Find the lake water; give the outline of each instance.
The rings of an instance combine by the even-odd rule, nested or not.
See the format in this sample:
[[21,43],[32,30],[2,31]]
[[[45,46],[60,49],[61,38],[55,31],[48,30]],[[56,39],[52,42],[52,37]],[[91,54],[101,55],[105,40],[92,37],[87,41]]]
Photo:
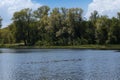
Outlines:
[[0,80],[120,80],[120,52],[116,50],[88,50],[70,49],[0,49]]

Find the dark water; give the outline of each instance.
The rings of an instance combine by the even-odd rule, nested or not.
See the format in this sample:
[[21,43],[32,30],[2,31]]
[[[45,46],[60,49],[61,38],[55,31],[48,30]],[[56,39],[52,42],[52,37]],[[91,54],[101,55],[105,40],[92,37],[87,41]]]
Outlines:
[[109,50],[81,50],[63,49],[0,49],[0,80],[120,80],[120,53],[119,51]]

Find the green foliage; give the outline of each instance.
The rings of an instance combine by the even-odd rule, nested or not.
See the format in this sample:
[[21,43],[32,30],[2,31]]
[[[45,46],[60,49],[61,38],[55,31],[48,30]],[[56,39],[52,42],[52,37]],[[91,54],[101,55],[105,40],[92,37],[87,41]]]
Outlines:
[[108,38],[108,34],[110,23],[109,19],[105,16],[101,16],[98,20],[97,18],[96,25],[96,40],[98,44],[105,44]]
[[0,29],[2,25],[2,19],[0,15]]
[[15,23],[15,27],[16,31],[15,29],[16,34],[15,32],[16,36],[15,34],[16,40],[22,41],[20,40],[23,40],[25,45],[34,45],[36,41],[37,38],[33,36],[36,36],[37,34],[36,21],[32,13],[32,10],[28,8],[26,9],[24,9],[18,12],[15,12],[13,17],[14,25]]
[[6,29],[2,29],[0,33],[1,33],[1,34],[0,38],[1,36],[0,43],[0,44],[4,44],[9,43],[10,44],[15,42],[14,36],[12,34],[9,29],[10,28],[4,28]]
[[[8,26],[7,28],[3,29],[0,30],[0,43],[3,44],[10,43],[8,44],[17,43],[24,43],[25,46],[30,46],[34,45],[39,46],[75,46],[93,44],[100,44],[104,45],[109,44],[120,44],[120,20],[120,13],[118,13],[118,17],[116,18],[109,18],[106,16],[100,16],[97,11],[94,11],[91,15],[89,20],[84,20],[83,15],[83,10],[80,8],[55,8],[51,10],[50,9],[48,6],[41,6],[43,7],[39,7],[37,10],[33,11],[33,10],[28,8],[14,13],[12,20],[13,20],[13,23]],[[0,28],[2,24],[1,23],[2,19],[0,17]]]

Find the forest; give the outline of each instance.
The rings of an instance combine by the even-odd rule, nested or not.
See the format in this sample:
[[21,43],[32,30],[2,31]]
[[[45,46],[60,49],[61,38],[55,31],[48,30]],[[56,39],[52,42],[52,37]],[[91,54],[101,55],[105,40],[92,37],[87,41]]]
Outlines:
[[91,16],[87,20],[83,15],[83,10],[80,8],[55,8],[51,9],[47,6],[42,6],[37,9],[38,10],[33,10],[29,8],[23,9],[17,12],[15,12],[11,20],[12,20],[12,23],[8,26],[5,28],[1,28],[2,24],[2,17],[0,17],[0,44],[11,44],[22,43],[26,46],[35,46],[33,45],[40,46],[74,46],[96,44],[102,45],[111,44],[120,44],[120,15],[119,11],[116,15],[118,17],[114,17],[110,18],[106,15],[99,15],[99,12],[95,11],[91,13]]

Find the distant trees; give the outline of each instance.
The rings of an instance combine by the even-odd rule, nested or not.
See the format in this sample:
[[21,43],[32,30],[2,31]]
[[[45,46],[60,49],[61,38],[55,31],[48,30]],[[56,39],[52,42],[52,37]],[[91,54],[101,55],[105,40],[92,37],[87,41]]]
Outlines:
[[38,36],[37,40],[38,39],[37,43],[40,45],[48,45],[51,43],[49,42],[53,42],[48,40],[52,37],[48,35],[51,35],[49,34],[48,33],[48,29],[50,32],[49,27],[49,20],[50,22],[49,18],[49,14],[50,8],[47,6],[43,6],[41,7],[40,7],[36,10],[35,10],[33,14],[34,14],[35,17],[37,22],[36,23],[37,28],[38,32],[37,34]]
[[[8,28],[2,29],[2,35],[1,39],[2,39],[4,43],[18,43],[25,42],[23,43],[27,46],[36,45],[42,46],[46,46],[53,45],[51,46],[58,45],[56,46],[63,45],[61,46],[73,45],[92,44],[103,44],[101,45],[108,44],[120,44],[120,21],[120,13],[118,13],[118,17],[116,19],[115,17],[111,18],[111,19],[106,16],[100,16],[97,11],[94,11],[91,15],[89,19],[90,20],[84,20],[83,17],[83,10],[80,8],[55,8],[51,10],[50,9],[48,6],[41,6],[43,7],[39,7],[37,10],[33,11],[33,10],[28,8],[14,13],[12,20],[13,20],[13,23],[8,26]],[[2,19],[0,17],[0,24]]]
[[0,17],[0,44],[2,41],[1,32],[2,20],[1,15]]
[[97,19],[96,24],[96,33],[95,38],[96,36],[96,42],[99,44],[106,44],[108,42],[106,42],[108,38],[108,34],[110,25],[110,22],[107,16],[101,16],[101,17]]
[[0,15],[0,29],[2,25],[2,19]]
[[119,18],[114,18],[114,16],[111,20],[111,25],[109,29],[108,36],[108,42],[111,44],[120,44],[120,35],[119,37],[120,33],[120,22]]
[[2,29],[1,32],[0,40],[0,44],[11,44],[15,42],[15,40],[11,32],[8,28],[4,28],[6,29]]
[[35,34],[37,34],[36,25],[36,21],[34,17],[31,9],[27,8],[28,9],[24,9],[18,12],[15,12],[12,19],[13,19],[14,22],[13,22],[15,25],[15,30],[16,28],[15,33],[16,35],[15,36],[17,41],[24,41],[24,44],[27,45],[34,45],[36,41],[36,37],[34,36],[38,36]]

